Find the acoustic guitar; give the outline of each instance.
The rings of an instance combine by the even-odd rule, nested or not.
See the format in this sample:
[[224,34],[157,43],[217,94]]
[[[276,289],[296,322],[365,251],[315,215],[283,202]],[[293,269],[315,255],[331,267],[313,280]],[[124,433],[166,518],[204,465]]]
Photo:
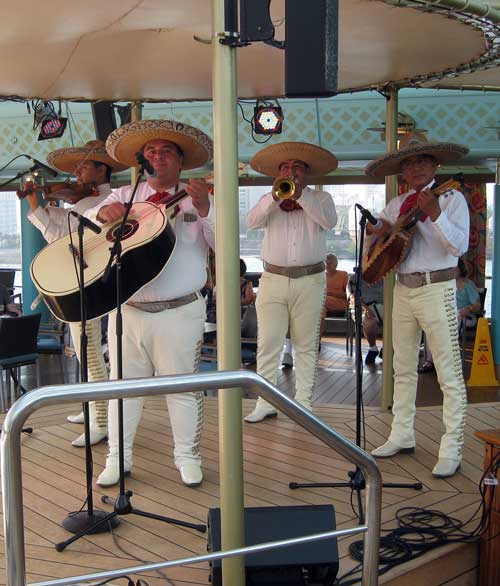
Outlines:
[[[368,247],[362,259],[362,277],[370,286],[381,280],[392,271],[397,269],[407,256],[411,248],[412,239],[418,222],[423,213],[419,208],[413,208],[396,220],[390,233],[379,238],[375,238]],[[455,179],[451,179],[430,190],[437,197],[452,190],[461,188],[461,183]]]
[[[122,246],[121,282],[123,302],[125,302],[147,284],[157,277],[167,264],[175,248],[176,240],[174,230],[168,220],[168,211],[150,202],[143,202],[132,205],[131,213],[125,225]],[[55,317],[64,322],[81,322],[78,259],[78,236],[75,232],[53,242],[40,251],[33,259],[30,270],[32,280],[46,304]],[[102,233],[96,234],[84,227],[84,281],[87,319],[91,320],[105,315],[116,308],[116,273],[114,269],[103,279],[113,244],[122,221],[116,221],[102,226]]]

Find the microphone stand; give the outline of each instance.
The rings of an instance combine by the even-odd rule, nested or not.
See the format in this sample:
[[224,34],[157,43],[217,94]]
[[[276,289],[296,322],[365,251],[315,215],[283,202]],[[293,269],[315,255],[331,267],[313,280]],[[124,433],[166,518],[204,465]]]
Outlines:
[[[362,392],[363,376],[363,364],[361,348],[362,322],[361,277],[361,267],[364,245],[364,238],[367,219],[363,212],[360,221],[360,239],[357,260],[357,264],[354,268],[355,278],[354,300],[355,332],[355,361],[356,383],[356,412],[355,439],[357,447],[361,447],[361,429],[362,425],[361,416],[363,409]],[[361,493],[366,487],[364,475],[357,466],[356,469],[348,472],[349,481],[334,483],[299,483],[293,482],[289,483],[289,489],[308,488],[338,488],[347,487],[356,492],[358,504],[358,517],[360,525],[365,522],[365,518]],[[422,483],[383,483],[382,487],[393,488],[409,488],[417,490],[422,490]]]
[[[106,524],[120,515],[133,514],[196,530],[203,533],[208,528],[203,524],[196,524],[144,511],[134,508],[130,499],[133,495],[132,491],[126,489],[125,485],[123,399],[119,397],[118,402],[119,457],[119,493],[114,502],[114,510],[95,522],[93,526],[83,529],[72,537],[65,541],[57,544],[56,549],[61,552],[70,544],[87,534],[95,533],[95,527]],[[121,305],[122,301],[121,268],[122,240],[125,233],[126,224],[137,190],[140,181],[144,175],[144,163],[140,161],[139,172],[131,196],[125,206],[125,213],[119,227],[114,233],[115,240],[110,252],[110,257],[102,278],[105,282],[109,277],[113,262],[115,260],[116,290],[116,328],[117,350],[117,377],[120,381],[123,377],[123,362],[122,345],[123,325]],[[111,498],[104,495],[100,499],[105,503],[111,503]]]
[[[112,519],[110,523],[103,523],[108,513],[99,509],[94,509],[92,484],[93,468],[92,454],[90,442],[90,421],[89,402],[83,402],[85,448],[87,499],[87,511],[83,510],[69,513],[62,523],[63,528],[72,533],[100,533],[108,531],[119,524],[119,519]],[[80,311],[81,321],[80,348],[80,374],[82,382],[88,382],[88,340],[86,330],[86,313],[84,271],[85,265],[83,245],[84,233],[84,218],[80,217],[78,225],[78,256],[79,278]],[[56,551],[62,551],[61,544],[56,544]]]

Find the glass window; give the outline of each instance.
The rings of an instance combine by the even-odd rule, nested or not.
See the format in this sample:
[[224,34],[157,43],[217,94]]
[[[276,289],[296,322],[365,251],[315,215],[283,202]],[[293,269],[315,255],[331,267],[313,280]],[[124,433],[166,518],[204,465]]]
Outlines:
[[21,268],[21,250],[20,227],[20,211],[19,200],[14,192],[0,192],[0,267],[5,268]]

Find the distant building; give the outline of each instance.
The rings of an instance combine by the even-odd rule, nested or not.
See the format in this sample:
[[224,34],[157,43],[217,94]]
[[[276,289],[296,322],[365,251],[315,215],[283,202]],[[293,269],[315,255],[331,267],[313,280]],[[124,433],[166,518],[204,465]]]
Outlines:
[[18,234],[19,230],[17,216],[17,198],[15,194],[11,192],[0,193],[0,237],[8,235],[14,235]]

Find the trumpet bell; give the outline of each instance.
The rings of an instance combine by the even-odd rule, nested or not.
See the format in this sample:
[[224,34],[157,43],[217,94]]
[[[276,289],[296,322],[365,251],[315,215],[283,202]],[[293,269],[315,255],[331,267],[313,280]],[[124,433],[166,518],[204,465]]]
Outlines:
[[293,199],[296,191],[296,184],[293,177],[279,177],[274,181],[272,189],[272,193],[274,197],[284,200],[289,199]]

